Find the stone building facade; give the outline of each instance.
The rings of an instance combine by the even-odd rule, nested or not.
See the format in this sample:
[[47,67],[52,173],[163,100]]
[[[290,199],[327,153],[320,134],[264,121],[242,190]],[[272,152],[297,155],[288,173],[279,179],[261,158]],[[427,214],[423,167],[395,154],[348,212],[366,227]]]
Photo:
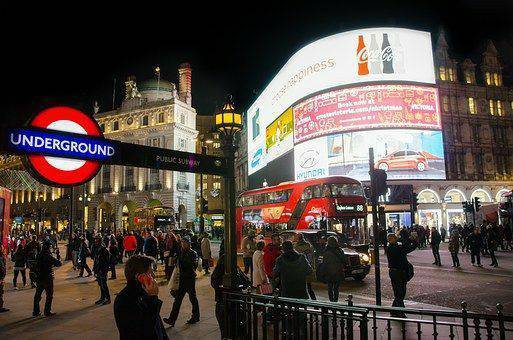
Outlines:
[[[137,83],[134,77],[129,77],[125,83],[125,98],[119,109],[96,113],[94,116],[104,133],[105,138],[127,142],[189,152],[196,152],[195,140],[198,133],[196,129],[196,110],[192,107],[191,84],[191,69],[188,63],[179,66],[179,81],[178,88],[171,82],[158,78]],[[179,214],[180,227],[185,227],[187,223],[192,223],[196,215],[195,198],[196,188],[195,174],[115,165],[104,165],[96,177],[87,184],[87,191],[91,197],[90,205],[89,224],[98,227],[122,227],[131,228],[138,221],[133,219],[138,215],[141,208],[166,207],[167,214]]]

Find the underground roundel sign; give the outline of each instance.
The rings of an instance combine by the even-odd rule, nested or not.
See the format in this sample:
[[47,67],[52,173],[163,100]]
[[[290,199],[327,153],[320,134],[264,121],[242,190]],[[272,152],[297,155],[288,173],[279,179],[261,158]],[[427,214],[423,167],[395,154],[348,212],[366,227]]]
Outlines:
[[[49,137],[43,133],[39,136],[32,134],[32,139],[21,136],[17,142],[29,145],[47,147],[55,152],[55,156],[35,154],[26,155],[26,161],[29,169],[38,180],[52,186],[62,187],[80,185],[92,179],[99,171],[101,164],[97,159],[90,159],[64,158],[59,154],[91,154],[94,150],[98,155],[102,150],[106,154],[113,152],[105,145],[103,150],[101,144],[74,138]],[[46,109],[35,116],[29,123],[29,127],[43,129],[42,131],[52,130],[94,137],[103,137],[101,130],[95,120],[78,110],[70,107],[61,106]]]

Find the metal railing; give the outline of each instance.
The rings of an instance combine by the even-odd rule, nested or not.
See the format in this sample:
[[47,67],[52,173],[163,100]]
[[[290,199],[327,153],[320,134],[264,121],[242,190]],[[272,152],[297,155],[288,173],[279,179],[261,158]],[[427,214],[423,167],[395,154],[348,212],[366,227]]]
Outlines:
[[[285,298],[274,296],[254,294],[250,292],[240,292],[224,291],[226,330],[232,339],[242,339],[247,340],[260,339],[374,339],[513,339],[513,316],[504,315],[501,304],[497,305],[497,314],[481,314],[468,311],[466,303],[462,302],[462,311],[387,307],[372,305],[354,305],[352,295],[343,303]],[[396,315],[407,314],[403,317]]]

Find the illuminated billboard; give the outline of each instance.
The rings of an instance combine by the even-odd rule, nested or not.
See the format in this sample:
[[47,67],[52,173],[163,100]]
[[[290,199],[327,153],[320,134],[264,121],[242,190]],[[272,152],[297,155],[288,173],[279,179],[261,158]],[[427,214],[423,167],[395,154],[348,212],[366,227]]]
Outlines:
[[441,129],[439,105],[437,90],[432,87],[407,85],[373,85],[361,87],[340,89],[317,95],[302,101],[293,107],[294,117],[294,140],[296,144],[315,137],[339,132],[386,128]]
[[[254,177],[272,179],[272,174],[265,174],[267,165],[273,168],[290,167],[294,169],[294,180],[300,180],[337,174],[350,176],[361,180],[368,177],[361,168],[369,155],[362,156],[358,148],[375,147],[376,158],[391,157],[390,153],[404,151],[405,159],[407,153],[416,152],[419,160],[424,159],[415,171],[409,169],[413,163],[403,164],[398,160],[383,160],[381,168],[387,167],[391,179],[419,178],[426,179],[445,178],[439,102],[438,93],[435,87],[435,77],[430,33],[398,28],[372,28],[350,31],[330,36],[316,41],[302,48],[291,57],[247,111],[248,119],[248,172],[249,176],[258,172]],[[367,136],[363,144],[347,149],[348,144],[336,144]],[[386,149],[382,149],[383,138],[389,136]],[[293,164],[283,164],[284,159]]]

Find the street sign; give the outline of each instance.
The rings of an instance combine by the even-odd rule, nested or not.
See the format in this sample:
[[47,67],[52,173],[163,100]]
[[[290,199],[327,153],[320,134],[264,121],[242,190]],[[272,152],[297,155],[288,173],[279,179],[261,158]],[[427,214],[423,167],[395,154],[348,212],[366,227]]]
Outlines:
[[[91,180],[97,173],[102,165],[97,160],[77,159],[76,157],[87,153],[91,144],[80,142],[78,138],[74,140],[56,134],[49,130],[65,132],[89,136],[102,137],[102,133],[95,120],[78,110],[70,107],[60,106],[46,109],[35,116],[29,123],[29,127],[43,129],[47,132],[37,132],[26,129],[17,135],[10,134],[10,141],[20,147],[20,151],[24,151],[28,154],[25,158],[25,163],[33,176],[40,182],[54,186],[76,186]],[[38,152],[42,149],[48,149],[51,153]],[[75,154],[74,158],[61,157],[70,155]],[[97,151],[100,146],[96,145]]]
[[102,164],[110,164],[185,172],[201,173],[224,176],[227,172],[227,162],[225,158],[128,143],[103,138],[102,132],[94,119],[74,108],[61,106],[44,110],[35,116],[25,128],[3,128],[0,132],[0,152],[24,155],[24,165],[38,181],[56,187],[71,187],[80,185],[92,179],[98,172]]

